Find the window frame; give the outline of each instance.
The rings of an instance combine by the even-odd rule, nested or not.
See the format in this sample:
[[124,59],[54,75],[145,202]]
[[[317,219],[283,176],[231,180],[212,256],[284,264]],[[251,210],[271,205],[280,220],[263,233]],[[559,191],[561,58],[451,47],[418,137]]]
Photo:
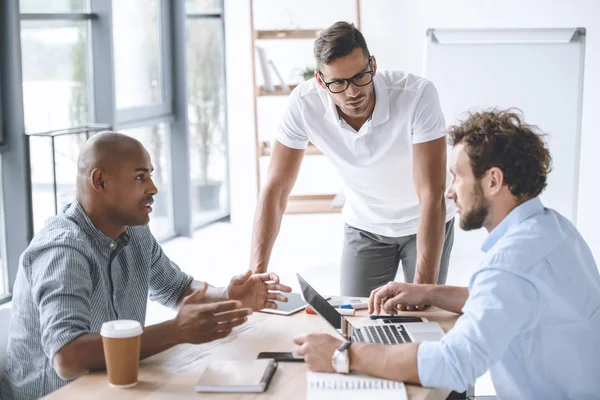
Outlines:
[[11,235],[2,234],[2,265],[2,272],[7,277],[6,284],[7,294],[0,297],[0,304],[11,300],[11,293],[17,273],[20,255],[29,243],[33,230],[31,203],[28,138],[24,133],[24,120],[20,40],[20,25],[19,4],[15,1],[1,1],[0,6],[0,62],[3,66],[0,70],[0,95],[2,106],[2,125],[5,141],[0,147],[1,159],[1,199],[2,223],[0,227],[3,233],[10,229]]

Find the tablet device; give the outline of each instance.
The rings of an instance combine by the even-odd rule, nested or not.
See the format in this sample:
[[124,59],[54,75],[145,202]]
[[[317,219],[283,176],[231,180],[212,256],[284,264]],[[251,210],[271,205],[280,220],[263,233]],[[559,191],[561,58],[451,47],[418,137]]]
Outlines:
[[299,311],[302,311],[308,304],[304,301],[299,293],[284,293],[282,294],[288,298],[288,302],[273,301],[278,305],[278,309],[270,309],[266,308],[259,311],[263,312],[281,315],[291,315]]

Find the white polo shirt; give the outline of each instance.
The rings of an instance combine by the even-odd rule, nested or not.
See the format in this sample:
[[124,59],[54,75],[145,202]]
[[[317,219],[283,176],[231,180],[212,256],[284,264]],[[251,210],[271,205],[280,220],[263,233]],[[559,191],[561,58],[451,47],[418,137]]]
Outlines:
[[[345,222],[354,227],[373,233],[391,237],[408,236],[417,232],[420,209],[418,199],[413,182],[413,144],[435,140],[446,135],[446,128],[436,89],[430,81],[414,75],[401,72],[378,72],[374,79],[376,102],[371,118],[357,132],[339,117],[336,107],[326,90],[320,87],[314,78],[296,87],[290,95],[289,104],[276,138],[283,145],[296,149],[305,149],[310,140],[335,166],[343,179],[343,189],[346,201],[342,211]],[[453,201],[446,201],[446,222],[456,214]]]

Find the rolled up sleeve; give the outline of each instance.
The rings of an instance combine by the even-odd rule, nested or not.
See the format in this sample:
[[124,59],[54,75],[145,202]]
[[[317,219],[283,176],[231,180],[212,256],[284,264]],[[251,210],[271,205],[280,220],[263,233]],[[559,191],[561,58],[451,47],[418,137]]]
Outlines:
[[152,264],[150,270],[149,289],[149,298],[169,308],[175,308],[185,292],[188,285],[192,282],[193,278],[189,275],[181,271],[180,268],[165,255],[160,245],[153,238]]
[[538,295],[535,286],[525,278],[502,269],[486,268],[476,273],[472,279],[469,297],[455,326],[440,342],[421,342],[418,351],[418,371],[421,384],[426,387],[440,387],[462,392],[474,384],[476,379],[482,375],[493,365],[501,359],[516,336],[533,325],[539,316]]
[[31,265],[31,287],[32,299],[38,311],[41,331],[41,343],[45,354],[51,361],[62,347],[79,337],[90,332],[90,305],[93,288],[91,276],[89,259],[74,247],[66,245],[56,245],[51,248],[43,251],[38,255]]

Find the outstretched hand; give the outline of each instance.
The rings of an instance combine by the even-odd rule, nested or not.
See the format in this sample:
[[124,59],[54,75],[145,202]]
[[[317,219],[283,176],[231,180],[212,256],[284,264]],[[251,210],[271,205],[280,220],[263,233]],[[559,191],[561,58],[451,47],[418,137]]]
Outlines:
[[253,311],[247,308],[241,308],[241,302],[233,300],[204,304],[202,302],[208,287],[206,283],[203,288],[196,290],[182,300],[178,308],[178,313],[174,320],[174,324],[180,343],[190,343],[195,344],[208,342],[228,336],[232,331],[233,328],[246,322],[247,316]]
[[252,310],[257,311],[266,308],[276,309],[277,305],[274,301],[278,301],[287,302],[287,298],[279,292],[287,293],[291,292],[291,288],[283,284],[281,284],[277,275],[271,272],[261,273],[253,273],[250,269],[246,273],[234,277],[227,288],[227,292],[229,299],[241,301],[243,307],[251,308]]

